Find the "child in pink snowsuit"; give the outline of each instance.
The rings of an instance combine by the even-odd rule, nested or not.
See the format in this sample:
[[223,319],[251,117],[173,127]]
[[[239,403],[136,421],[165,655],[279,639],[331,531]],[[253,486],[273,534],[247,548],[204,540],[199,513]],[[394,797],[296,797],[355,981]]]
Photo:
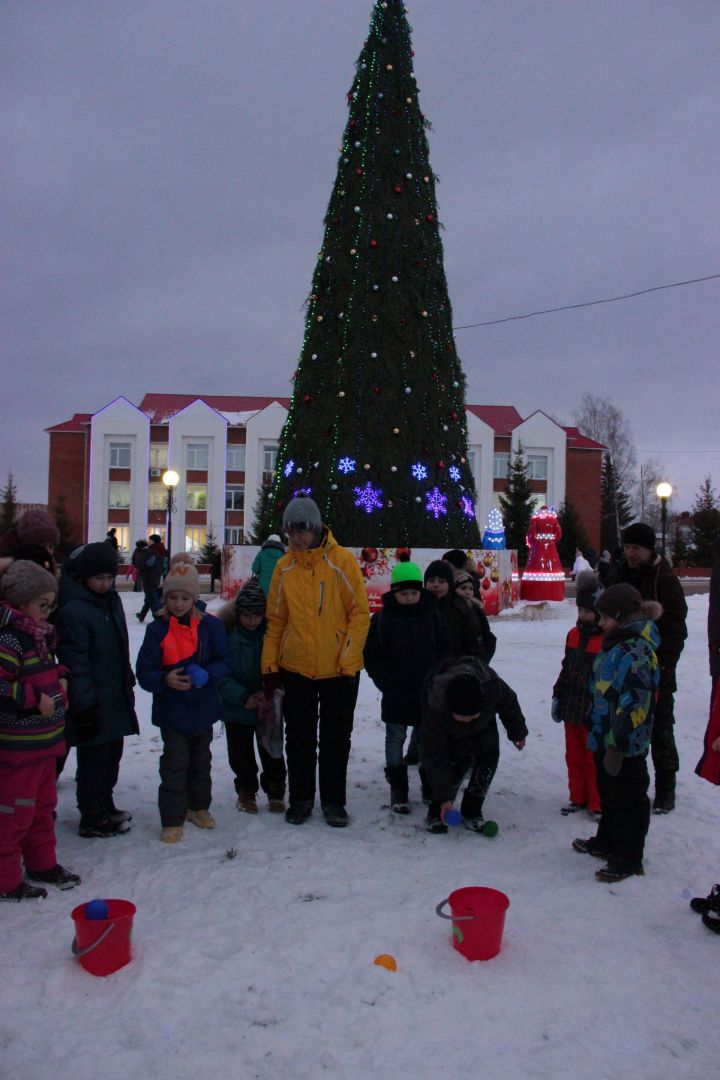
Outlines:
[[56,802],[56,758],[65,753],[64,728],[67,670],[57,664],[54,654],[56,632],[47,620],[57,601],[57,581],[53,575],[35,563],[21,560],[13,561],[0,580],[0,790],[0,900],[17,901],[47,897],[47,890],[23,881],[21,859],[28,879],[66,889],[79,885],[80,878],[57,863],[54,818]]

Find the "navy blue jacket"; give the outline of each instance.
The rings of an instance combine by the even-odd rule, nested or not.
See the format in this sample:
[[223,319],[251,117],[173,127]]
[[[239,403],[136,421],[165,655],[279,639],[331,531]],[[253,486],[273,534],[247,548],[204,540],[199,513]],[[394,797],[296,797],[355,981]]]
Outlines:
[[[223,625],[215,616],[205,615],[198,624],[198,646],[195,654],[182,664],[164,667],[162,656],[162,642],[169,629],[169,622],[163,617],[157,618],[147,627],[144,640],[137,658],[136,671],[139,684],[145,690],[153,694],[152,724],[190,735],[207,730],[221,717],[220,683],[230,672],[228,637]],[[182,670],[193,662],[208,671],[209,681],[202,687],[191,687],[188,691],[174,690],[167,686],[165,675],[170,669]]]

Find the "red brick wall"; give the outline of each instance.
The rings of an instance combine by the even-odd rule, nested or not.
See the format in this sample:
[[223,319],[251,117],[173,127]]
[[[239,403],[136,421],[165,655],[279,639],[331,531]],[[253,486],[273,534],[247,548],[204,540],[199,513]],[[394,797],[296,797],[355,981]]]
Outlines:
[[588,542],[596,551],[600,551],[601,483],[601,451],[576,449],[568,448],[566,460],[566,499],[573,505],[579,516],[588,538]]
[[79,542],[87,540],[86,524],[87,520],[87,491],[85,466],[86,434],[81,432],[57,432],[50,434],[48,491],[48,503],[51,515],[61,495],[65,497],[65,507],[74,529],[74,536]]

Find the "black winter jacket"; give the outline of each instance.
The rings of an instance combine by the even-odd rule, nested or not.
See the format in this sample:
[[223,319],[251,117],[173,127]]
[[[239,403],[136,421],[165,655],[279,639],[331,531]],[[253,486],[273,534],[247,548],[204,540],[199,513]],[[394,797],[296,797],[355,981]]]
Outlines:
[[[464,757],[471,758],[473,754],[499,748],[499,737],[496,719],[498,714],[511,742],[517,742],[527,737],[528,731],[516,694],[493,670],[480,660],[471,656],[442,660],[428,676],[423,691],[421,759],[432,790],[433,800],[441,804],[452,799],[454,787],[451,763]],[[454,720],[445,703],[447,685],[456,675],[469,673],[476,678],[482,689],[483,710],[475,720],[465,723]]]
[[558,717],[563,721],[590,727],[590,714],[593,698],[590,682],[590,676],[603,639],[603,632],[596,623],[579,622],[569,632],[566,639],[565,652],[560,673],[553,689],[553,697],[558,703]]
[[453,655],[453,645],[449,629],[433,597],[422,589],[419,602],[412,605],[401,605],[391,591],[382,596],[383,609],[373,614],[364,650],[365,668],[382,695],[381,715],[384,722],[414,725],[421,720],[421,693],[425,677],[437,662],[444,657]]
[[464,597],[452,592],[436,602],[449,627],[453,645],[454,656],[471,655],[483,659],[487,664],[494,654],[496,646],[496,638],[490,629],[488,620],[481,608]]

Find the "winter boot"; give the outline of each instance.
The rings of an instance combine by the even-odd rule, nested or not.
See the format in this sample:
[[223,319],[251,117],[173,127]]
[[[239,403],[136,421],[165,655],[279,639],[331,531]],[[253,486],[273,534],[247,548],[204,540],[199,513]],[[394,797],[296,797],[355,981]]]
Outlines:
[[298,825],[305,823],[311,815],[313,810],[313,803],[310,801],[298,801],[289,805],[285,813],[285,821],[291,824]]
[[597,870],[595,874],[596,879],[600,881],[612,883],[618,882],[626,879],[634,875],[644,876],[644,869],[642,863],[632,865],[621,862],[608,861],[607,865]]
[[26,868],[26,875],[30,880],[54,886],[63,891],[71,889],[81,883],[81,878],[77,875],[64,868],[59,864],[48,869],[32,871]]
[[410,814],[408,783],[408,769],[406,765],[387,766],[384,771],[391,790],[391,808],[393,812],[402,815]]
[[82,817],[78,829],[78,834],[85,838],[108,838],[127,833],[130,829],[129,821],[122,820],[115,820],[104,810],[103,809]]
[[655,794],[653,804],[653,814],[658,815],[665,815],[671,812],[675,809],[675,799],[676,777],[675,773],[656,773]]
[[251,792],[246,789],[239,789],[237,795],[237,809],[248,814],[257,814],[258,810],[255,792]]
[[112,795],[104,802],[104,808],[111,819],[117,822],[128,822],[132,820],[132,814],[127,811],[119,809],[115,806]]
[[268,807],[271,813],[284,813],[286,808],[284,799],[285,793],[284,785],[280,784],[268,784],[268,788],[266,792],[268,800]]
[[0,893],[0,901],[19,902],[26,899],[42,899],[47,897],[47,890],[43,888],[31,886],[24,881],[20,881],[22,882],[14,889],[4,893]]
[[588,854],[594,857],[605,859],[609,859],[609,853],[602,850],[597,846],[597,842],[595,836],[586,840],[581,838],[577,838],[573,840],[572,845],[573,850],[579,853]]
[[213,829],[217,826],[214,818],[208,809],[199,809],[197,810],[188,810],[186,820],[200,828],[205,829]]
[[581,803],[570,802],[563,806],[560,811],[563,816],[568,816],[586,808],[587,804]]
[[720,934],[720,918],[716,917],[712,914],[708,912],[702,913],[702,921],[705,926],[716,934]]
[[163,827],[161,831],[160,838],[161,842],[169,844],[174,844],[180,842],[183,837],[183,825],[179,826],[171,826]]
[[426,831],[435,834],[444,834],[448,832],[448,825],[442,820],[440,812],[440,804],[430,800],[425,823]]
[[692,910],[698,913],[703,914],[710,912],[715,912],[720,913],[720,884],[715,884],[706,898],[698,897],[691,899],[690,904]]
[[466,789],[461,800],[460,811],[462,823],[466,829],[474,832],[481,833],[484,825],[483,808],[484,798]]
[[349,823],[349,817],[344,806],[333,804],[326,804],[322,806],[323,814],[328,825],[335,828],[345,828]]

